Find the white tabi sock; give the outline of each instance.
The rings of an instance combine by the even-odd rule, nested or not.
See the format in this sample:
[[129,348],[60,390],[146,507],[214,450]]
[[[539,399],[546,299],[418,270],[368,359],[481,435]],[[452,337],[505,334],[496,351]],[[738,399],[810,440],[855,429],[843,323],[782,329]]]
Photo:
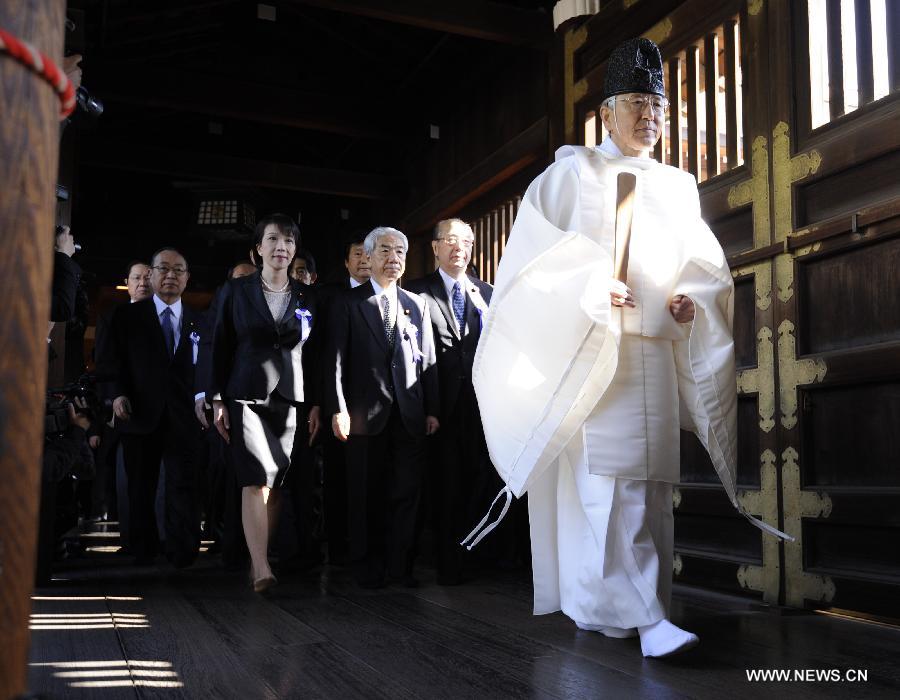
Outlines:
[[645,657],[664,657],[689,650],[699,643],[699,636],[681,629],[664,618],[656,623],[646,626],[638,627],[642,652]]
[[630,629],[591,624],[575,621],[577,628],[585,631],[598,632],[610,638],[628,638],[637,636],[637,630],[633,628]]

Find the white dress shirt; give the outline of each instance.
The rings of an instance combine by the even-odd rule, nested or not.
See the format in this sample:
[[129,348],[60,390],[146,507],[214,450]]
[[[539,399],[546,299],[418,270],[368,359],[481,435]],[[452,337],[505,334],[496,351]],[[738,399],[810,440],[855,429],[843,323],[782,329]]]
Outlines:
[[356,280],[354,277],[350,276],[349,279],[350,289],[355,288],[359,286],[361,286],[362,283]]
[[398,297],[396,284],[392,284],[389,288],[382,288],[373,277],[370,280],[378,298],[378,305],[383,317],[383,303],[382,298],[386,295],[390,303],[390,312],[392,317],[388,320],[391,325],[396,325],[396,321],[398,309]]

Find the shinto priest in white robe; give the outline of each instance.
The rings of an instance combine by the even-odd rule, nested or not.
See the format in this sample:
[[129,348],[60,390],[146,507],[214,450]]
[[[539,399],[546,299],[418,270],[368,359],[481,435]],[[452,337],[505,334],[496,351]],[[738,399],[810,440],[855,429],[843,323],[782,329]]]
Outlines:
[[[473,378],[492,462],[506,483],[503,516],[511,498],[529,492],[535,615],[561,610],[578,623],[628,629],[653,623],[668,616],[673,560],[672,484],[679,481],[679,428],[693,431],[708,451],[729,499],[736,506],[736,386],[732,331],[733,282],[721,247],[702,219],[694,176],[648,158],[625,157],[609,138],[597,149],[566,145],[557,152],[555,161],[528,187],[504,252],[474,363]],[[625,170],[637,176],[627,281],[637,308],[611,307],[609,285],[613,274],[617,175]],[[679,325],[668,310],[672,297],[679,294],[690,297],[695,306],[695,321]],[[487,516],[467,540],[474,544],[492,529]],[[776,535],[783,534],[743,512],[755,525]]]

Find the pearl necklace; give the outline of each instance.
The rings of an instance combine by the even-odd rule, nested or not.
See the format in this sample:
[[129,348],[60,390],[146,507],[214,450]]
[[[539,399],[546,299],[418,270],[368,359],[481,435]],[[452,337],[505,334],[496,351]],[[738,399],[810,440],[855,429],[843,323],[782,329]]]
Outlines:
[[290,285],[291,281],[289,277],[285,285],[280,289],[276,290],[269,286],[261,274],[260,277],[263,287],[270,292],[275,293],[282,293],[286,291]]

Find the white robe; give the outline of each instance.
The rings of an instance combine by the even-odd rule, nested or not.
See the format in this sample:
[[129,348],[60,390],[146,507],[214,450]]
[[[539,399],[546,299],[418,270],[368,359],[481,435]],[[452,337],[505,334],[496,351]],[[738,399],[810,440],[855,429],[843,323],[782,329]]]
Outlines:
[[[695,432],[708,451],[727,494],[736,508],[736,390],[732,333],[733,283],[721,247],[700,217],[699,199],[693,176],[649,159],[626,158],[604,146],[599,150],[568,146],[557,151],[557,160],[528,187],[498,270],[491,310],[487,316],[474,363],[473,378],[492,461],[506,484],[507,498],[530,491],[530,500],[554,511],[531,515],[545,526],[532,528],[536,613],[560,609],[560,586],[567,567],[561,559],[559,515],[577,509],[589,516],[596,489],[607,492],[603,513],[581,536],[593,538],[581,552],[602,572],[606,555],[625,545],[606,538],[617,477],[671,483],[678,481],[677,425]],[[637,181],[628,281],[638,302],[634,311],[611,308],[608,287],[612,276],[617,173],[623,171],[634,172]],[[623,334],[631,363],[637,350],[647,345],[654,360],[648,371],[622,371],[640,381],[641,393],[655,384],[666,388],[637,398],[636,383],[619,392],[617,371]],[[695,303],[695,322],[679,326],[667,309],[675,294],[688,295]],[[622,413],[621,420],[640,429],[617,435],[608,418]],[[597,618],[579,621],[614,624]],[[658,620],[659,608],[646,612]],[[751,518],[760,528],[778,532]],[[564,558],[578,560],[578,552]]]

